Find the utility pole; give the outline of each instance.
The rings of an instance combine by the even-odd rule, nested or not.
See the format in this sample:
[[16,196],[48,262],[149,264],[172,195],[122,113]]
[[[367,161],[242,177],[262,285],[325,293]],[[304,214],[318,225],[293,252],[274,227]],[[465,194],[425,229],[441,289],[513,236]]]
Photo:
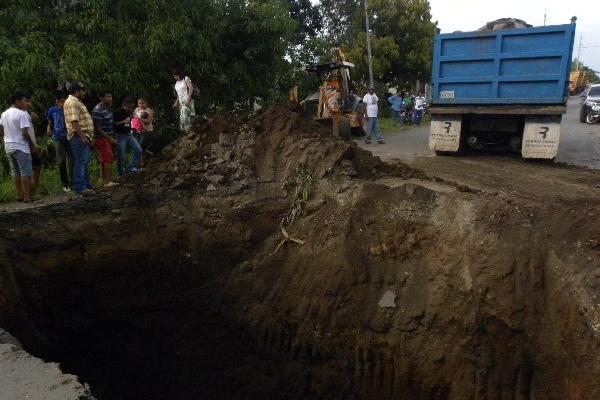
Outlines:
[[546,26],[547,18],[547,10],[545,7],[544,12],[544,26]]
[[582,32],[580,35],[579,49],[578,50],[577,63],[576,70],[579,71],[581,63],[580,54],[581,56],[582,42]]
[[369,75],[369,84],[370,86],[374,86],[373,72],[372,65],[372,57],[371,44],[370,33],[369,18],[367,0],[364,0],[365,14],[366,29],[367,39],[368,61]]

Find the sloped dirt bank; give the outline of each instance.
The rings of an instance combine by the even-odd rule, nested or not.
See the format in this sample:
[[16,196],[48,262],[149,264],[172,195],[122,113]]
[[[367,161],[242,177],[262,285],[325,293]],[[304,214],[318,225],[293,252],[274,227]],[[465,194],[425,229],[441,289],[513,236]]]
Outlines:
[[0,321],[30,352],[61,363],[64,369],[90,384],[98,399],[588,399],[600,397],[598,357],[599,224],[593,219],[600,211],[596,204],[548,204],[482,193],[429,178],[405,166],[384,164],[352,145],[331,139],[328,134],[286,109],[275,108],[248,122],[217,120],[196,126],[196,132],[165,151],[163,160],[118,191],[36,210],[0,215],[1,256]]

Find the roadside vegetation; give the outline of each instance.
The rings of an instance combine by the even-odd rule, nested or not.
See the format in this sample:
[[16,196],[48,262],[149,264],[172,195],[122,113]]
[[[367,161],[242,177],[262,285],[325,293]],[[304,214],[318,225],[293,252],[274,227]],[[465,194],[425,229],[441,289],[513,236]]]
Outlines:
[[[176,120],[172,109],[173,89],[172,67],[183,67],[201,91],[195,105],[197,114],[209,116],[221,112],[249,114],[257,101],[264,107],[287,100],[290,89],[298,84],[301,98],[314,93],[321,83],[317,76],[307,76],[303,68],[310,63],[332,61],[334,47],[342,47],[347,59],[357,65],[351,72],[359,93],[364,93],[368,80],[363,3],[338,0],[322,0],[317,5],[309,0],[179,0],[167,2],[160,0],[90,0],[78,1],[56,0],[5,0],[0,12],[0,105],[3,110],[7,108],[6,100],[10,93],[18,90],[32,93],[34,110],[40,117],[36,127],[38,136],[46,130],[46,111],[54,102],[55,92],[67,82],[82,81],[91,90],[86,104],[91,108],[98,100],[94,93],[107,89],[113,91],[116,105],[127,95],[147,97],[156,114],[156,125],[164,141],[174,140],[178,136],[170,128]],[[377,90],[382,99],[387,98],[388,88],[409,89],[417,80],[426,81],[430,75],[432,47],[436,23],[432,21],[428,0],[373,0],[368,3],[372,30],[373,67]],[[53,151],[51,144],[41,141],[45,150],[41,194],[51,194],[60,189],[53,171]],[[11,199],[10,178],[4,152],[0,148],[0,201]],[[381,116],[389,115],[388,103],[381,100]]]

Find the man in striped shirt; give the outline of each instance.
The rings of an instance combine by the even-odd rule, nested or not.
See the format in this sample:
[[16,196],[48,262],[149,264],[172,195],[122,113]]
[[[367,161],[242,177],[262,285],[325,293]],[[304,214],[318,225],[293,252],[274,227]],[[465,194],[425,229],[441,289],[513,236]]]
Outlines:
[[111,108],[113,100],[111,91],[103,90],[99,95],[101,101],[95,107],[92,112],[95,130],[94,146],[98,151],[98,157],[101,167],[102,180],[105,187],[110,187],[119,185],[112,181],[112,165],[114,160],[113,153],[113,148],[118,142],[114,139],[113,114]]

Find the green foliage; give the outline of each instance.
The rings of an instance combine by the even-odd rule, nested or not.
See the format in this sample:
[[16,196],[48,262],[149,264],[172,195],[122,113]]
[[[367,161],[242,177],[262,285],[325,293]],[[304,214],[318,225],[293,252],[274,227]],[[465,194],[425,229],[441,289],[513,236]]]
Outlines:
[[290,15],[297,23],[297,29],[292,41],[293,46],[303,46],[307,40],[317,37],[323,28],[323,23],[321,15],[317,6],[312,4],[310,0],[286,0],[289,3]]
[[298,22],[290,16],[290,3],[278,0],[184,0],[174,1],[152,0],[89,0],[77,1],[5,0],[0,12],[0,99],[5,99],[9,93],[17,89],[33,91],[35,106],[42,108],[52,103],[54,91],[59,83],[78,80],[85,82],[92,90],[108,88],[121,98],[127,95],[146,95],[157,109],[169,109],[172,102],[173,81],[171,71],[174,66],[182,66],[200,89],[202,96],[197,102],[197,109],[201,113],[230,108],[255,96],[267,97],[278,83],[278,78],[289,67],[284,58],[291,38],[298,30]]
[[308,202],[310,198],[312,189],[312,185],[315,178],[314,174],[308,169],[300,167],[296,169],[296,177],[295,182],[297,186],[297,195],[298,199],[304,203]]
[[[417,80],[429,81],[431,74],[433,39],[436,24],[431,21],[430,6],[428,0],[370,0],[368,4],[372,39],[373,68],[375,80],[388,86],[395,86],[406,88]],[[331,47],[342,46],[346,51],[348,60],[356,64],[354,74],[355,80],[364,85],[368,82],[368,74],[364,6],[363,1],[355,2],[348,2],[340,0],[322,0],[322,10]]]

